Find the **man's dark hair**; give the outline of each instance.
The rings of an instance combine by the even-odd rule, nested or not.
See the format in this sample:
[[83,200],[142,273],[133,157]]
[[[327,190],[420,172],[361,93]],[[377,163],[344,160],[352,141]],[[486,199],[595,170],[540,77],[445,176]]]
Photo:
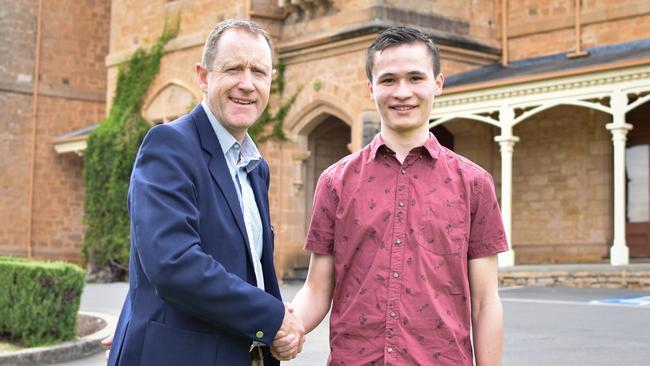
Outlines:
[[433,63],[434,77],[440,73],[440,58],[438,49],[430,35],[414,28],[403,26],[396,26],[387,29],[381,32],[372,44],[368,47],[366,57],[366,72],[368,80],[372,82],[372,69],[374,62],[375,54],[388,48],[404,44],[409,44],[417,42],[422,42],[431,53]]

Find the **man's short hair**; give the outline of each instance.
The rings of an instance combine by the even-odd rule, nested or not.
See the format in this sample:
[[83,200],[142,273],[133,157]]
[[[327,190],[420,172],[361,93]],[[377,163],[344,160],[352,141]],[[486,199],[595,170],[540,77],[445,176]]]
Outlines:
[[206,69],[211,70],[214,64],[217,53],[217,44],[222,35],[229,29],[240,29],[248,32],[254,35],[261,35],[267,42],[271,51],[271,55],[273,55],[273,49],[272,42],[268,33],[257,24],[254,22],[246,20],[232,19],[227,19],[218,23],[210,33],[207,38],[204,46],[201,63]]
[[423,43],[427,48],[432,56],[434,76],[437,76],[440,72],[440,60],[439,51],[432,38],[432,36],[417,29],[404,26],[396,26],[386,29],[380,33],[372,44],[368,47],[366,57],[366,73],[369,81],[372,82],[372,68],[374,64],[375,54],[388,48],[404,44],[409,44],[417,42]]

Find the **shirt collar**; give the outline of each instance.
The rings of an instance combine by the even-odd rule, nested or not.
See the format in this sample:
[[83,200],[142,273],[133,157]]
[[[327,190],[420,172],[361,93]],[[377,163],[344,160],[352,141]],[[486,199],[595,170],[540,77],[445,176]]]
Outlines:
[[[218,121],[209,108],[206,102],[202,100],[201,104],[219,141],[224,156],[228,156],[230,150],[239,144],[239,143],[222,124]],[[255,144],[249,134],[247,132],[241,145],[241,149],[239,158],[239,162],[237,165],[246,167],[247,172],[249,172],[257,166],[261,159],[261,155]]]
[[245,137],[241,146],[241,152],[240,163],[247,167],[246,168],[247,173],[253,170],[260,162],[262,158],[260,153],[252,139],[247,133]]
[[[433,159],[437,159],[442,148],[442,147],[431,131],[429,137],[422,147],[424,147],[424,150],[428,152],[429,156]],[[370,152],[367,161],[374,160],[380,147],[385,146],[388,148],[385,143],[379,132],[373,139],[370,144]]]

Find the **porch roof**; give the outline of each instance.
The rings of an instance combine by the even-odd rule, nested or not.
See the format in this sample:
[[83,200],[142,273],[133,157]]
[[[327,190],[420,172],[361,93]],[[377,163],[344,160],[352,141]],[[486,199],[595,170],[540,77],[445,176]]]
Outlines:
[[512,79],[519,79],[529,76],[536,76],[540,77],[559,72],[571,73],[584,69],[588,69],[614,63],[650,58],[650,39],[644,39],[620,44],[589,48],[586,56],[571,58],[564,53],[520,60],[511,62],[508,67],[504,67],[499,63],[489,65],[477,69],[447,77],[445,84],[446,89],[455,89],[472,84],[486,84],[497,85]]

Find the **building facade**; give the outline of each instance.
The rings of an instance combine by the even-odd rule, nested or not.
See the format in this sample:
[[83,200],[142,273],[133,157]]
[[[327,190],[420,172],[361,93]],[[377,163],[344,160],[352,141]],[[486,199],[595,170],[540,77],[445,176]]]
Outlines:
[[[431,111],[431,129],[448,147],[478,163],[494,176],[514,253],[500,258],[500,264],[625,262],[630,257],[650,257],[648,159],[650,102],[650,6],[647,1],[571,0],[510,1],[506,0],[413,1],[391,0],[258,0],[238,1],[178,0],[113,0],[109,6],[98,2],[78,17],[107,20],[106,26],[90,27],[93,31],[75,32],[71,24],[51,25],[53,32],[70,32],[70,44],[89,54],[90,49],[107,53],[74,65],[63,62],[70,52],[41,52],[41,63],[70,67],[83,83],[77,88],[99,92],[97,101],[64,100],[66,107],[54,108],[62,116],[55,118],[44,106],[38,109],[37,159],[31,160],[29,135],[34,67],[10,57],[6,64],[15,63],[11,80],[23,80],[23,93],[1,88],[2,107],[8,119],[4,130],[2,163],[12,174],[3,175],[2,216],[0,234],[0,254],[26,255],[29,242],[35,256],[72,258],[80,250],[84,227],[80,224],[83,198],[80,157],[86,128],[100,120],[110,102],[119,63],[140,46],[148,44],[160,35],[166,17],[181,13],[180,35],[169,43],[159,73],[144,101],[143,114],[152,124],[172,120],[201,99],[192,67],[200,58],[204,39],[217,21],[228,18],[252,19],[268,30],[274,39],[276,62],[285,64],[286,91],[280,99],[300,90],[284,124],[288,141],[266,141],[259,146],[271,167],[271,212],[276,234],[276,260],[280,275],[291,275],[294,269],[308,265],[308,256],[302,249],[310,214],[315,184],[322,170],[345,155],[363,147],[378,130],[379,119],[369,95],[364,67],[365,50],[379,31],[393,24],[410,24],[431,33],[440,48],[447,85]],[[34,60],[34,33],[7,45],[26,60]],[[34,205],[28,210],[26,206],[30,160],[35,163]],[[21,13],[34,30],[34,1],[9,3],[31,9]],[[44,21],[81,10],[58,8],[42,12]],[[98,113],[74,112],[77,104]],[[31,222],[32,239],[26,239],[27,222]],[[63,242],[60,255],[54,241]]]
[[103,118],[106,108],[106,69],[104,61],[107,54],[110,31],[110,3],[100,0],[86,1],[82,4],[74,0],[50,1],[4,1],[0,2],[0,71],[0,221],[0,255],[29,256],[80,261],[84,227],[82,223],[84,192],[82,172],[83,158],[74,153],[60,154],[55,151],[56,137],[94,124]]

